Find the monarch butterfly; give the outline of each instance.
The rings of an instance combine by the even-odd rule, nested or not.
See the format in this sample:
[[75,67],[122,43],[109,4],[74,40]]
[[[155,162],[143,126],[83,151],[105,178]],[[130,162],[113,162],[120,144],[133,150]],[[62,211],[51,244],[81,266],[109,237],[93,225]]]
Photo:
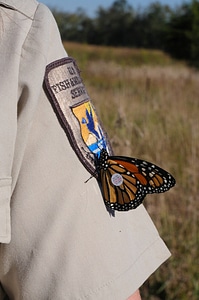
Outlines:
[[126,211],[134,209],[140,205],[147,194],[158,193],[162,193],[167,191],[175,185],[175,180],[173,176],[166,171],[153,164],[143,160],[122,156],[109,156],[108,152],[103,148],[100,153],[100,157],[96,159],[96,167],[100,184],[101,184],[102,193],[106,206],[112,209],[120,211]]

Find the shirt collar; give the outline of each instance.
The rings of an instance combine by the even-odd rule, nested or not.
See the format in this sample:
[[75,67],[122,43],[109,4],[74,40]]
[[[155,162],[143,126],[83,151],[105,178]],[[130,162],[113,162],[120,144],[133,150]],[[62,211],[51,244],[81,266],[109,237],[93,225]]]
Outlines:
[[38,2],[35,0],[15,0],[3,0],[5,1],[0,1],[0,5],[4,6],[17,11],[21,13],[29,18],[33,19]]

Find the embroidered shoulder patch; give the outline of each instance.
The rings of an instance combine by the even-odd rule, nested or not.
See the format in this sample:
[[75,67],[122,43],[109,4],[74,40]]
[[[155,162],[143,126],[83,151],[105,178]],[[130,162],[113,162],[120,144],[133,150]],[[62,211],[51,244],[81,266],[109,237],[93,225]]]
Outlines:
[[113,154],[105,132],[103,129],[93,105],[80,76],[80,72],[74,59],[69,57],[55,61],[47,66],[44,81],[44,89],[58,119],[67,136],[72,147],[80,160],[85,167],[93,176],[97,177],[94,158],[95,156],[99,156],[101,149],[106,149],[109,154]]

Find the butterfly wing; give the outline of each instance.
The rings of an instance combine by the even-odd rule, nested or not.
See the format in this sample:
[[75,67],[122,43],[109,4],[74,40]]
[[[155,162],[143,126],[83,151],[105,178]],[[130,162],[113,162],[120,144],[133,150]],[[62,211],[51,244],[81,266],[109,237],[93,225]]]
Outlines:
[[[106,163],[110,166],[106,170],[101,168],[100,173],[100,179],[102,192],[104,200],[106,205],[115,210],[123,211],[127,211],[131,209],[134,209],[141,204],[145,196],[145,193],[143,193],[141,186],[135,177],[136,176],[129,176],[126,171],[125,168],[110,159]],[[118,176],[121,184],[120,185],[112,180],[114,175]],[[121,176],[119,178],[118,174]]]
[[171,174],[157,166],[149,162],[138,159],[128,157],[120,156],[110,156],[103,150],[99,162],[99,177],[100,181],[105,204],[115,210],[123,211],[127,211],[131,209],[134,209],[141,204],[144,198],[147,194],[156,193],[160,193],[165,192],[175,185],[175,180]]
[[128,173],[132,175],[133,174],[140,183],[145,191],[146,191],[146,194],[167,192],[165,191],[167,191],[175,185],[175,180],[173,176],[165,170],[156,165],[146,161],[134,158],[125,157],[121,156],[114,156],[110,158],[119,164],[120,164],[125,168]]

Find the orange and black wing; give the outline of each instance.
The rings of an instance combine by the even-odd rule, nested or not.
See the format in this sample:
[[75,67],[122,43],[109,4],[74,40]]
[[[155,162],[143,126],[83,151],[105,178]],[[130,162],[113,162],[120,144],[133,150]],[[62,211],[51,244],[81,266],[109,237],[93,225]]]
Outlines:
[[147,194],[156,193],[162,193],[167,191],[175,185],[175,180],[171,174],[157,166],[149,162],[138,159],[128,157],[120,156],[108,156],[107,151],[102,151],[99,161],[99,178],[101,185],[102,193],[104,198],[105,204],[115,210],[123,211],[127,211],[131,209],[134,209],[140,205]]

